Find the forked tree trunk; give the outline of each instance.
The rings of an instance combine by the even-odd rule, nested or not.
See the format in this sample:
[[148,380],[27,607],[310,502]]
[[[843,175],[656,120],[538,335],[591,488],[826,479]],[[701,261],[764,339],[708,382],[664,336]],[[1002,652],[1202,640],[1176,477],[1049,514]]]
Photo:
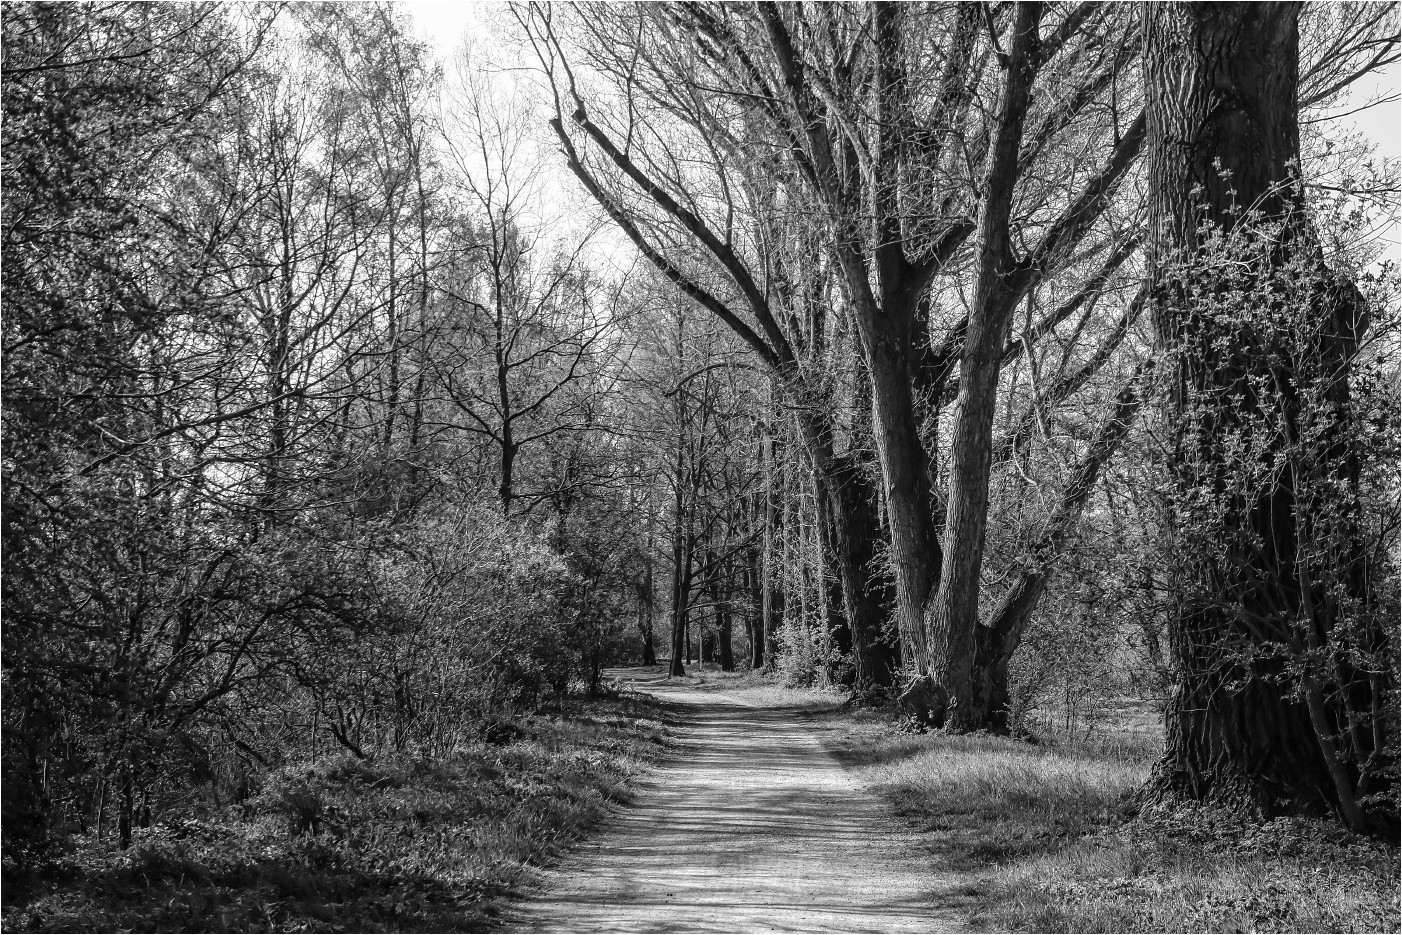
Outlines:
[[930,677],[948,694],[947,727],[963,732],[987,727],[986,710],[979,704],[974,687],[980,580],[986,534],[993,439],[992,430],[1002,354],[1017,297],[1009,279],[1017,273],[1010,236],[1010,218],[1024,121],[1029,104],[1035,72],[1034,58],[1042,12],[1040,3],[1018,3],[1008,57],[1006,84],[985,174],[987,187],[978,222],[977,252],[980,257],[961,362],[956,418],[953,424],[942,565],[936,590],[927,609],[930,643]]
[[1010,729],[1009,671],[1014,654],[1020,646],[1026,626],[1052,575],[1052,564],[1062,552],[1065,539],[1070,536],[1106,464],[1113,458],[1138,415],[1144,396],[1144,382],[1152,365],[1144,363],[1116,397],[1114,408],[1082,458],[1030,553],[1030,560],[977,631],[973,672],[975,701],[980,721],[996,734]]

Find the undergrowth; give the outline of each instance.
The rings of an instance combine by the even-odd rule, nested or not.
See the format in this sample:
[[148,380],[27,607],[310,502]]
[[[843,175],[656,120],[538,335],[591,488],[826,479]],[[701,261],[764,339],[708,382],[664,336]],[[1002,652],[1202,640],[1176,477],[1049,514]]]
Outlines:
[[931,853],[934,869],[949,876],[949,897],[967,907],[974,930],[1057,932],[1376,932],[1399,931],[1397,846],[1355,836],[1328,822],[1283,818],[1264,824],[1214,812],[1184,810],[1128,819],[1130,798],[1143,785],[1159,750],[1156,738],[1144,735],[1099,733],[1073,741],[1051,736],[1037,746],[993,736],[900,733],[889,714],[860,711],[829,714],[830,741],[843,761],[886,798]]
[[556,855],[604,816],[610,803],[627,800],[630,780],[660,753],[666,732],[661,708],[638,694],[621,697],[567,704],[560,714],[497,722],[479,740],[440,760],[401,756],[359,761],[346,755],[286,766],[263,777],[261,788],[242,804],[163,821],[135,833],[133,846],[125,853],[91,839],[77,840],[67,857],[42,872],[6,879],[2,927],[7,931],[361,931],[485,931],[501,899],[519,888],[532,866]]

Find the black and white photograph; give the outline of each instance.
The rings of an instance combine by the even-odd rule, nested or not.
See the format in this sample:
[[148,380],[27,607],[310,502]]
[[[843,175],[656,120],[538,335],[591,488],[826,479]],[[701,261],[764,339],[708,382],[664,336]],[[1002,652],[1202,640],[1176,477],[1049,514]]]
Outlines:
[[1394,933],[1402,931],[1402,403],[1402,6],[1395,2],[934,2],[930,0],[2,0],[0,21],[0,931],[87,933]]

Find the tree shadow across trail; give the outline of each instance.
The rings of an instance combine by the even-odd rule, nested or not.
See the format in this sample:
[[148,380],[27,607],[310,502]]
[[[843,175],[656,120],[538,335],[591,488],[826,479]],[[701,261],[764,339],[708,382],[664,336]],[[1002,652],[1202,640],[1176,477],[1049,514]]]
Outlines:
[[752,677],[705,672],[702,678],[664,679],[633,670],[634,683],[668,704],[678,728],[669,757],[641,783],[635,805],[618,813],[606,832],[552,874],[540,896],[521,905],[511,924],[514,931],[641,932],[722,931],[948,931],[961,927],[950,913],[950,899],[877,798],[867,792],[818,742],[803,716],[838,705],[839,697],[786,690]]

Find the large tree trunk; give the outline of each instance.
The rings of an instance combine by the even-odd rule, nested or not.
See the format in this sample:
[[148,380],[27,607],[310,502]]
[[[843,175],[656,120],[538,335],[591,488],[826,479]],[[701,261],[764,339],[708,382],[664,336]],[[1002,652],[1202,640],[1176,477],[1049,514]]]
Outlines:
[[[1366,606],[1368,598],[1358,547],[1340,543],[1338,510],[1330,516],[1331,489],[1348,488],[1354,459],[1339,426],[1348,408],[1347,373],[1360,328],[1356,290],[1331,278],[1306,213],[1298,169],[1298,3],[1169,4],[1146,6],[1144,66],[1148,99],[1152,239],[1157,329],[1175,369],[1167,407],[1173,442],[1168,467],[1174,482],[1179,608],[1169,627],[1178,682],[1167,712],[1167,746],[1149,789],[1149,800],[1202,799],[1268,814],[1325,802],[1357,829],[1366,823],[1356,796],[1364,762],[1384,753],[1376,744],[1349,739],[1359,691],[1364,704],[1388,687],[1357,675],[1348,652],[1332,645],[1341,606]],[[1312,418],[1310,399],[1327,401],[1324,441],[1302,446],[1297,427]],[[1303,355],[1290,322],[1302,309],[1317,330]],[[1325,536],[1332,536],[1334,567],[1320,567],[1316,555]],[[1223,263],[1222,250],[1246,250],[1247,263]],[[1316,600],[1316,587],[1342,595],[1342,600]],[[1300,451],[1313,463],[1301,472]]]
[[[834,622],[833,635],[839,651],[853,660],[852,686],[864,691],[892,686],[899,666],[899,651],[884,638],[886,619],[892,605],[892,584],[875,566],[873,559],[884,536],[877,510],[878,494],[851,453],[836,455],[832,447],[830,421],[811,412],[800,414],[800,432],[809,461],[813,465],[817,497],[816,501],[825,561],[831,567],[840,590],[842,619]],[[917,448],[916,458],[924,458]]]
[[986,726],[984,709],[974,696],[974,663],[981,570],[986,534],[992,447],[992,429],[1002,354],[1017,294],[1010,280],[1017,272],[1008,231],[1025,115],[1029,104],[1035,68],[1033,58],[1042,11],[1040,3],[1019,3],[1006,67],[1008,72],[994,138],[985,172],[986,191],[978,222],[978,266],[961,364],[956,418],[953,426],[942,565],[938,589],[928,608],[931,645],[930,677],[947,695],[946,727],[967,732]]
[[931,513],[931,493],[926,468],[927,456],[919,436],[910,376],[915,358],[911,333],[914,317],[914,302],[893,302],[881,311],[864,316],[863,336],[871,384],[874,441],[880,457],[885,488],[886,517],[895,576],[896,608],[903,649],[920,672],[927,671],[931,661],[924,610],[931,585],[939,577],[941,556]]

